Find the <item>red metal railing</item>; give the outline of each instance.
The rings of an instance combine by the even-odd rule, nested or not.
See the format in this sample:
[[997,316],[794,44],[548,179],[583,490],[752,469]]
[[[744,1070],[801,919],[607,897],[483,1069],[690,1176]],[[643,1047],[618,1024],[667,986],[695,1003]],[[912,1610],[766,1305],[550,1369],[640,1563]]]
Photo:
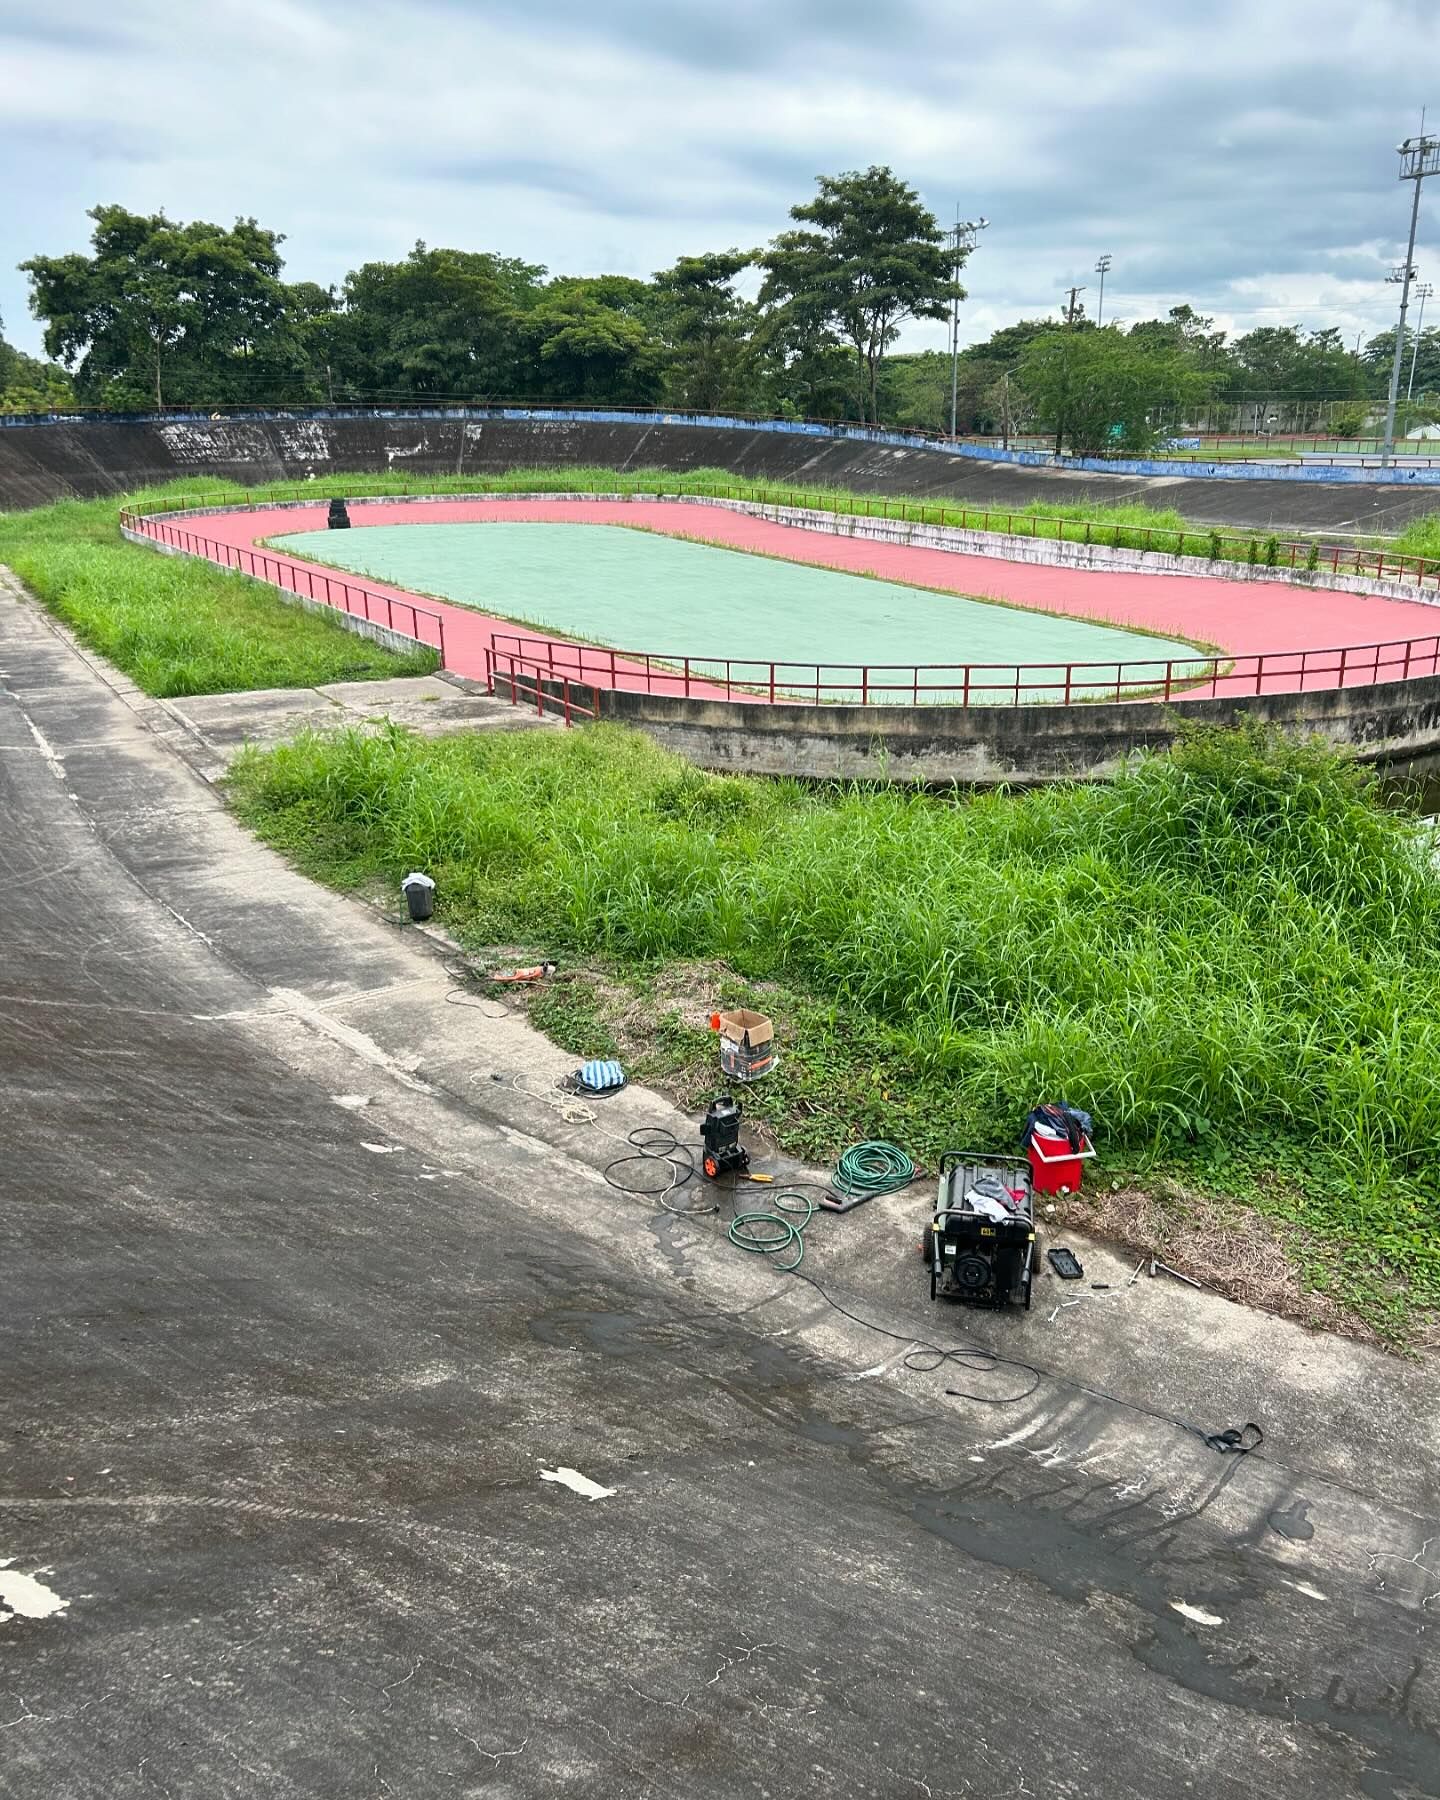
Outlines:
[[491,646],[486,650],[486,678],[490,693],[507,693],[512,706],[533,701],[538,716],[550,713],[561,718],[568,728],[578,716],[598,721],[600,714],[600,687],[587,683],[581,687],[562,674],[558,675],[544,664]]
[[[492,692],[507,686],[514,704],[522,693],[542,713],[553,707],[569,724],[574,716],[599,717],[599,693],[605,689],[742,702],[997,706],[1207,698],[1323,690],[1440,674],[1440,634],[1360,645],[1239,655],[1209,654],[1128,661],[931,665],[824,663],[675,652],[636,651],[519,632],[494,631],[486,654],[486,678]],[[122,512],[122,525],[161,544],[213,561],[376,623],[446,654],[442,614],[314,566],[205,538],[170,520]]]
[[[795,508],[841,517],[863,517],[1121,549],[1143,550],[1197,560],[1241,562],[1250,565],[1440,587],[1440,559],[1397,554],[1393,551],[1263,534],[1228,533],[1206,529],[1117,524],[1004,509],[745,484],[666,485],[657,482],[616,497],[641,501],[650,498],[734,501],[746,504]],[[443,501],[545,499],[543,493],[478,492],[471,494],[435,495],[421,484],[412,490],[367,494],[352,486],[344,489],[347,499],[401,502],[422,496]],[[171,498],[152,504],[167,515],[218,505],[227,509],[245,504],[198,496]],[[285,499],[323,505],[327,495],[299,484],[285,494]],[[608,494],[608,486],[594,482],[565,490],[574,493]],[[131,509],[121,515],[137,521],[148,516]],[[272,488],[267,494],[271,503],[282,497]]]
[[1329,689],[1440,674],[1440,635],[1357,646],[1270,652],[1249,656],[1210,655],[1131,662],[1060,662],[1043,664],[875,665],[818,663],[633,651],[529,635],[496,632],[486,663],[491,682],[508,661],[593,691],[605,689],[737,702],[808,704],[1014,706],[1043,703],[1071,705],[1109,701],[1220,698]]
[[439,652],[441,667],[445,666],[444,616],[405,599],[344,578],[320,567],[286,560],[264,552],[209,539],[172,522],[122,510],[120,526],[184,554],[207,560],[367,621]]

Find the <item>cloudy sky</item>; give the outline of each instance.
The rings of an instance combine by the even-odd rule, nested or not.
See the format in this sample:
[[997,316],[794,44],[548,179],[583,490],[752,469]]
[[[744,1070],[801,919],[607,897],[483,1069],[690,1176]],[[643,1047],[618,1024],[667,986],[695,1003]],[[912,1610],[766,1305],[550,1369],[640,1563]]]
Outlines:
[[[10,341],[39,350],[18,260],[85,247],[88,207],[102,201],[225,222],[246,213],[284,234],[288,276],[333,283],[363,259],[401,257],[415,240],[514,254],[562,273],[650,273],[687,251],[764,242],[822,173],[889,162],[940,215],[992,218],[967,277],[966,342],[1016,317],[1053,311],[1070,281],[1086,284],[1093,315],[1096,255],[1113,255],[1105,312],[1133,322],[1186,299],[1234,330],[1295,321],[1373,333],[1394,317],[1383,268],[1403,256],[1410,190],[1397,182],[1395,144],[1418,127],[1422,105],[1440,126],[1440,0],[1006,0],[237,0],[0,0],[0,314]],[[1423,209],[1417,263],[1440,281],[1440,179]],[[907,343],[942,342],[944,327],[923,326]]]

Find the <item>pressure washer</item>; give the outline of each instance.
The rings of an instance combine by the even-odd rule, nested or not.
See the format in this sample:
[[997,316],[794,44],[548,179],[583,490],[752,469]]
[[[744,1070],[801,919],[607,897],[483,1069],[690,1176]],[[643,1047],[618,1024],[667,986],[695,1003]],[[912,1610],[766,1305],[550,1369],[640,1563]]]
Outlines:
[[729,1094],[717,1096],[711,1103],[701,1124],[703,1152],[702,1169],[707,1178],[714,1180],[726,1174],[743,1175],[749,1170],[749,1155],[738,1139],[743,1110]]

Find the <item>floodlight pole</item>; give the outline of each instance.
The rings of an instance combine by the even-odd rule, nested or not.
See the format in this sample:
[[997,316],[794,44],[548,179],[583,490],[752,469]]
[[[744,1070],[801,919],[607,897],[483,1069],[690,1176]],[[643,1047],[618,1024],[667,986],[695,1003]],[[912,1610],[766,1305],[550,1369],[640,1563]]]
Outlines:
[[1413,260],[1423,179],[1440,171],[1440,137],[1422,135],[1406,139],[1397,149],[1401,160],[1398,179],[1414,181],[1414,192],[1407,250],[1403,267],[1399,321],[1387,405],[1385,436],[1380,467],[1388,467],[1393,463],[1396,416],[1411,280],[1414,273]]
[[952,295],[951,342],[952,382],[950,420],[950,435],[953,439],[957,434],[958,400],[958,373],[959,275],[962,264],[962,253],[967,257],[976,247],[979,232],[988,227],[989,221],[985,216],[973,221],[961,221],[957,202],[956,222],[949,235],[952,243],[953,275],[955,291]]
[[1095,265],[1095,272],[1100,276],[1097,310],[1097,329],[1103,327],[1103,314],[1105,278],[1113,263],[1113,257],[1107,253],[1100,256]]
[[1434,292],[1433,284],[1427,282],[1417,284],[1415,291],[1420,301],[1417,319],[1416,334],[1413,346],[1411,364],[1407,388],[1407,404],[1412,400],[1421,336],[1423,332],[1423,319],[1426,301]]

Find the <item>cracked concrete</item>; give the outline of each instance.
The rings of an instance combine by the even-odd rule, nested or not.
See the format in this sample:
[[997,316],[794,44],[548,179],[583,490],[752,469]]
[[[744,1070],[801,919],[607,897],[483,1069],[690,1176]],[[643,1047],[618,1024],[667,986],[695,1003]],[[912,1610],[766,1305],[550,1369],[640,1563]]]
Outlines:
[[[1403,1797],[1440,1794],[1440,1685],[1428,1638],[1440,1613],[1436,1374],[1158,1281],[1056,1315],[1061,1284],[1045,1280],[1032,1314],[992,1317],[930,1307],[915,1248],[925,1188],[811,1226],[803,1276],[788,1279],[724,1242],[727,1215],[677,1215],[614,1191],[600,1173],[635,1125],[695,1126],[637,1088],[569,1120],[547,1095],[570,1061],[503,1008],[459,1004],[443,945],[304,881],[246,836],[182,760],[186,728],[67,644],[35,609],[0,597],[0,1119],[0,1558],[64,1598],[64,1612],[0,1622],[0,1795],[120,1800],[168,1794],[617,1796],[1038,1795]],[[1195,1434],[1255,1418],[1268,1434],[1259,1454],[1219,1458]],[[1087,1274],[1123,1281],[1131,1263],[1086,1245]],[[597,1501],[541,1476],[569,1469],[613,1492]]]

